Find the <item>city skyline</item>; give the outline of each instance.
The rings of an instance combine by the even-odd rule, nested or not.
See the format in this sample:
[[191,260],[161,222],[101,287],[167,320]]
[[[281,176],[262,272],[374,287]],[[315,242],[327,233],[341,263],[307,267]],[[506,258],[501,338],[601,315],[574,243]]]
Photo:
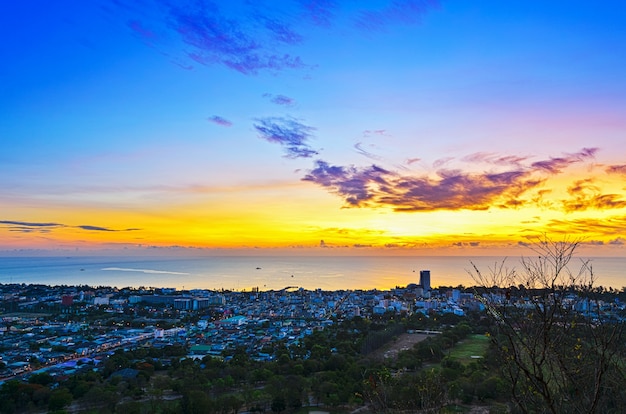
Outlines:
[[624,4],[615,0],[593,5],[579,1],[541,3],[485,1],[475,5],[448,1],[411,0],[348,2],[329,0],[251,1],[100,1],[82,4],[37,2],[2,5],[0,30],[3,34],[0,105],[0,176],[0,251],[117,252],[127,254],[160,254],[165,249],[177,254],[481,255],[527,255],[527,245],[540,238],[582,240],[581,254],[596,256],[624,256],[626,216],[626,102]]

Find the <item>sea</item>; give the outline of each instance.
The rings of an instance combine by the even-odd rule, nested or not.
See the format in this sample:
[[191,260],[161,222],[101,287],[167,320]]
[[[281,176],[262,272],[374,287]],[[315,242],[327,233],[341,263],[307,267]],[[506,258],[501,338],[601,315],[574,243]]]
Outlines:
[[[138,257],[64,256],[60,257],[0,257],[0,284],[22,283],[27,284],[108,286],[121,288],[126,287],[143,287],[248,291],[255,287],[261,290],[277,290],[289,287],[329,290],[387,289],[419,282],[420,270],[430,270],[431,286],[472,286],[476,284],[469,273],[473,264],[484,273],[503,261],[505,257],[418,256],[279,256]],[[595,285],[620,289],[626,285],[626,257],[598,257],[590,259],[596,279]],[[521,269],[520,259],[506,258],[505,267]],[[575,258],[570,263],[570,269],[576,273],[580,267],[581,261]]]

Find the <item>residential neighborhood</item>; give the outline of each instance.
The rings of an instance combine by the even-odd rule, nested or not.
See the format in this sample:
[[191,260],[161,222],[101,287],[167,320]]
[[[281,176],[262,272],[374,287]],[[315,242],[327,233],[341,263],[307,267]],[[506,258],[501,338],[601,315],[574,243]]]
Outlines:
[[[462,317],[466,312],[483,310],[485,297],[496,303],[514,303],[518,306],[526,306],[524,297],[511,297],[511,290],[499,290],[481,293],[463,287],[431,289],[427,286],[413,284],[384,291],[340,291],[306,290],[295,286],[276,291],[261,291],[257,289],[247,292],[199,290],[179,291],[173,288],[128,288],[8,284],[0,286],[3,307],[0,325],[1,380],[24,376],[41,369],[53,375],[70,375],[76,372],[95,369],[115,350],[142,347],[160,348],[175,345],[182,345],[190,358],[221,357],[238,347],[245,348],[250,357],[259,361],[271,360],[273,345],[279,341],[288,346],[298,343],[304,337],[346,318],[376,318],[384,315],[399,316],[421,313],[426,317],[450,313]],[[617,298],[611,302],[602,302],[597,307],[574,296],[565,299],[579,312],[595,312],[606,317],[623,317],[624,303]]]

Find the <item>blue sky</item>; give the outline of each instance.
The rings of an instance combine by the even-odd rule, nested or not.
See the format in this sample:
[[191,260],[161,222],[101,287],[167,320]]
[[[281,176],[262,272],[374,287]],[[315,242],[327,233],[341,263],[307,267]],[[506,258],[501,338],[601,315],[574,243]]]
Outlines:
[[418,251],[472,254],[490,253],[523,245],[540,235],[581,238],[595,253],[623,255],[626,208],[624,177],[626,173],[626,64],[626,6],[622,2],[434,1],[197,1],[28,1],[1,5],[0,27],[3,37],[0,71],[0,176],[0,249],[144,249],[149,246],[215,249],[287,249],[327,251],[411,254]]

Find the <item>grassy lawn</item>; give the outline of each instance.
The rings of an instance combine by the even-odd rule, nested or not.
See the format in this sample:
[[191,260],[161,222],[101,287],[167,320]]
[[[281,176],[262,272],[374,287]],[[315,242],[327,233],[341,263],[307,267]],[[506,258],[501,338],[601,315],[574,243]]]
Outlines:
[[450,357],[454,358],[463,364],[466,365],[475,360],[471,356],[483,356],[489,344],[489,338],[484,335],[471,335],[455,345],[450,351]]

